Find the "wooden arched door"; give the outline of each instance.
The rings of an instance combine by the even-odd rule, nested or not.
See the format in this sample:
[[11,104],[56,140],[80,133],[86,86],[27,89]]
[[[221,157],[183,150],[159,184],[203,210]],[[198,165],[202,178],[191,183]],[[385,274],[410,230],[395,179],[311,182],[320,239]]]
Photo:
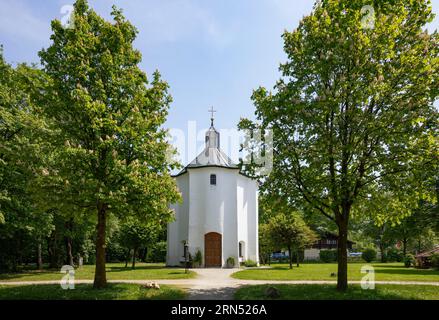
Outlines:
[[222,238],[221,234],[215,232],[211,232],[204,235],[205,241],[205,267],[222,267]]

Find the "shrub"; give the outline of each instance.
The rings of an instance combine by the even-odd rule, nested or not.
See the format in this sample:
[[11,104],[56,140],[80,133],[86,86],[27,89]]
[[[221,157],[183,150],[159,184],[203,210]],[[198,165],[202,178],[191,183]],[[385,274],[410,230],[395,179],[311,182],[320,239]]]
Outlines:
[[197,250],[193,259],[193,266],[196,267],[200,267],[202,264],[202,254],[200,250]]
[[387,255],[387,260],[390,262],[402,262],[403,260],[403,255],[401,251],[395,248],[392,248],[388,250]]
[[126,260],[127,250],[118,243],[114,241],[111,241],[107,244],[106,251],[107,262],[121,262]]
[[439,253],[433,253],[430,259],[433,269],[434,268],[438,270],[439,270]]
[[257,265],[258,264],[254,261],[249,259],[245,261],[244,264],[246,267],[256,267]]
[[326,263],[335,262],[337,261],[337,250],[321,250],[319,254],[319,257],[321,261]]
[[189,268],[193,268],[193,257],[191,253],[189,251],[188,253],[188,262],[187,267]]
[[[92,265],[95,264],[96,260],[95,249],[95,245],[93,241],[89,239],[86,239],[82,245],[81,249],[83,256],[83,263],[88,265]],[[1,262],[1,258],[0,260]]]
[[364,260],[369,263],[376,259],[376,255],[377,256],[376,250],[370,248],[363,251],[362,256],[363,260]]
[[404,263],[405,267],[410,268],[408,267],[414,266],[415,261],[415,257],[411,254],[407,254],[404,258]]
[[148,249],[150,249],[147,255],[147,261],[150,262],[165,262],[166,258],[166,248],[167,244],[163,241],[164,242],[159,242],[155,244],[151,247]]
[[227,263],[227,267],[231,268],[235,266],[235,261],[234,257],[229,257],[226,262]]

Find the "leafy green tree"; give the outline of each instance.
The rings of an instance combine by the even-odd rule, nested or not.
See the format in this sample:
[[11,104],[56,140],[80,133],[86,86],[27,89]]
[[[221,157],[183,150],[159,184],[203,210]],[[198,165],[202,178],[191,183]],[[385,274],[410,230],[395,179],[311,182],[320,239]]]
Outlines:
[[268,224],[260,224],[259,227],[259,252],[261,263],[265,265],[267,262],[270,266],[271,260],[271,255],[276,249],[276,248],[271,239],[270,233],[269,226]]
[[[429,249],[434,243],[434,235],[439,213],[434,210],[435,206],[432,202],[425,200],[419,200],[417,207],[413,207],[412,201],[405,202],[394,198],[392,193],[384,193],[380,197],[381,202],[377,200],[366,206],[357,206],[356,211],[361,207],[362,213],[355,212],[353,221],[364,219],[368,212],[372,212],[366,220],[359,221],[361,228],[361,232],[378,246],[382,255],[382,260],[386,255],[386,250],[397,243],[401,243],[403,256],[405,256],[408,250],[415,252],[415,247],[419,252],[422,248]],[[383,221],[382,217],[398,215],[402,218],[395,222],[389,221]]]
[[46,128],[45,122],[38,107],[33,102],[32,97],[45,82],[45,74],[33,66],[21,64],[14,68],[3,59],[3,50],[0,46],[0,245],[2,249],[0,253],[0,269],[12,270],[16,271],[19,263],[24,261],[29,262],[29,253],[35,253],[38,268],[42,267],[42,257],[41,248],[43,239],[49,234],[52,227],[51,222],[51,216],[40,211],[34,203],[30,187],[35,181],[35,174],[41,162],[41,149],[44,144],[41,134]]
[[406,217],[393,227],[390,231],[393,238],[401,243],[403,255],[404,257],[408,252],[409,248],[416,248],[418,252],[424,249],[430,249],[434,245],[434,241],[432,242],[424,248],[420,243],[425,242],[429,239],[430,235],[439,232],[436,228],[437,223],[437,219],[439,219],[439,213],[431,211],[432,206],[428,203],[422,201],[418,208],[415,209],[410,216]]
[[[78,265],[80,257],[84,254],[82,248],[87,239],[91,238],[92,231],[94,231],[95,222],[88,215],[77,212],[76,215],[70,214],[70,215],[60,212],[55,208],[49,211],[53,218],[53,226],[52,231],[48,238],[49,261],[52,268],[59,268],[62,264],[74,266]],[[108,227],[107,225],[107,236],[108,234]]]
[[[167,242],[165,241],[160,241],[153,244],[153,245],[149,247],[147,255],[147,261],[150,262],[165,262],[166,258],[167,248]],[[202,251],[198,250],[193,258],[193,262],[196,266],[194,267],[198,267],[200,266],[202,262],[202,257],[201,252]]]
[[375,249],[369,248],[365,250],[364,250],[362,254],[362,259],[369,263],[376,259],[376,253]]
[[374,221],[370,221],[365,227],[363,231],[366,236],[372,239],[373,243],[379,248],[381,258],[381,262],[386,262],[386,255],[387,249],[393,245],[395,245],[396,241],[392,233],[392,228],[390,223],[385,223],[381,225],[376,225]]
[[163,128],[171,98],[167,93],[168,85],[160,79],[159,73],[155,72],[151,83],[139,68],[141,53],[132,47],[137,31],[123,16],[120,10],[113,7],[113,22],[106,21],[89,8],[86,0],[78,0],[74,5],[73,22],[72,28],[64,28],[58,20],[52,21],[51,46],[40,52],[41,62],[51,81],[43,98],[46,113],[53,122],[57,134],[52,137],[53,148],[51,166],[47,167],[43,178],[46,192],[59,204],[62,211],[86,210],[97,216],[96,239],[96,264],[94,288],[106,287],[105,261],[106,227],[109,212],[119,215],[132,215],[150,223],[168,221],[173,217],[168,205],[179,200],[179,195],[174,181],[168,172],[176,165],[168,157],[169,146],[165,139],[167,131]]
[[297,266],[299,266],[299,252],[309,245],[313,244],[317,238],[316,234],[310,229],[299,215],[298,213],[292,213],[287,215],[283,213],[279,213],[270,219],[267,227],[268,229],[268,233],[272,243],[274,243],[278,246],[287,248],[289,253],[289,261],[290,269],[292,269],[293,249],[296,253],[297,257]]
[[[134,270],[135,266],[136,257],[140,249],[151,245],[157,240],[158,236],[159,230],[162,227],[158,225],[146,225],[135,219],[131,218],[124,222],[121,226],[119,233],[119,241],[121,245],[127,249],[127,256],[132,251],[132,267]],[[128,262],[128,258],[126,261]]]
[[[426,191],[423,176],[423,167],[437,165],[437,154],[434,150],[438,113],[433,104],[438,95],[439,59],[438,33],[430,34],[422,29],[433,17],[430,1],[424,0],[378,0],[373,2],[375,10],[374,28],[365,28],[362,7],[371,3],[365,0],[324,0],[319,2],[311,14],[303,18],[296,30],[283,33],[284,48],[289,60],[280,67],[283,77],[278,81],[272,93],[261,87],[253,93],[258,124],[243,118],[240,129],[270,129],[274,140],[272,146],[258,146],[264,151],[273,151],[273,168],[269,176],[264,179],[262,189],[297,206],[307,206],[335,223],[339,229],[337,290],[347,290],[347,238],[352,209],[359,203],[372,201],[386,190],[401,199],[411,196],[413,204]],[[245,172],[258,174],[257,163],[242,166]],[[401,218],[396,211],[392,216],[380,218],[397,221]]]

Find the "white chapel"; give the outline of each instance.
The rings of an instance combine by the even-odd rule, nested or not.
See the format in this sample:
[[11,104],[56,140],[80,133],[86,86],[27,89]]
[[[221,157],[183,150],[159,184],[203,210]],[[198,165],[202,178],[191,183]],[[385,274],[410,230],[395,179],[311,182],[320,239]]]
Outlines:
[[258,182],[241,173],[238,167],[220,148],[220,134],[214,127],[212,115],[211,125],[205,135],[205,148],[197,157],[175,176],[176,182],[183,199],[182,203],[170,206],[175,212],[175,220],[168,225],[167,236],[167,266],[181,266],[185,259],[185,249],[194,257],[197,251],[202,252],[202,267],[226,267],[228,258],[232,257],[237,268],[238,263],[249,259],[259,263],[258,244]]

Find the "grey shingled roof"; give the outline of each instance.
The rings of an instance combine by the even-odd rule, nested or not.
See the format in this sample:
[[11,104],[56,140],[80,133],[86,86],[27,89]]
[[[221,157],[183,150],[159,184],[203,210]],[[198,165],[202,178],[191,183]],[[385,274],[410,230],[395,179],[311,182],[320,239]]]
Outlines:
[[192,161],[182,170],[174,176],[178,176],[185,173],[190,168],[213,167],[220,167],[230,169],[239,169],[239,166],[232,161],[220,148],[220,135],[218,131],[214,128],[213,123],[213,119],[211,119],[211,127],[207,130],[206,135],[205,147],[203,151]]
[[238,166],[221,150],[217,148],[208,148],[206,147],[193,161],[189,163],[187,167],[193,167],[214,166],[229,167],[238,168]]

